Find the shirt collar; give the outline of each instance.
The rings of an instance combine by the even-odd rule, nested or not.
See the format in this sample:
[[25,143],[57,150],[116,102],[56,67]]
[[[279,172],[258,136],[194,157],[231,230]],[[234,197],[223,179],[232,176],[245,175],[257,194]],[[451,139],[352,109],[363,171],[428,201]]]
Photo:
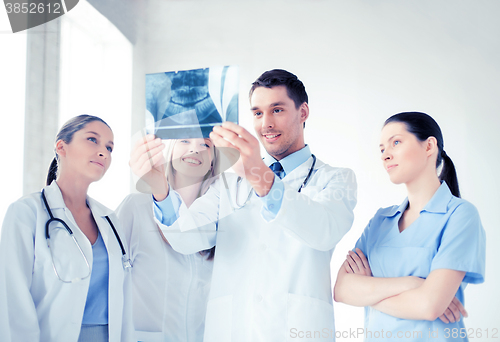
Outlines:
[[[305,145],[305,147],[287,156],[279,161],[282,166],[286,176],[296,168],[308,160],[311,156],[309,145]],[[269,167],[272,164],[277,161],[274,157],[270,156],[266,151],[263,158],[264,163]]]
[[448,205],[453,196],[448,186],[445,181],[442,181],[441,185],[431,199],[426,205],[422,211],[432,212],[437,213],[447,213]]
[[[446,213],[447,211],[448,205],[453,196],[448,186],[443,180],[440,186],[433,196],[422,210],[422,211],[437,213]],[[389,217],[393,216],[397,214],[405,211],[408,205],[408,198],[405,198],[401,205],[392,207],[391,209],[381,215]]]
[[65,208],[66,206],[63,199],[61,191],[57,184],[57,183],[54,179],[51,184],[48,186],[44,188],[44,193],[48,203],[51,210],[54,209],[58,209]]

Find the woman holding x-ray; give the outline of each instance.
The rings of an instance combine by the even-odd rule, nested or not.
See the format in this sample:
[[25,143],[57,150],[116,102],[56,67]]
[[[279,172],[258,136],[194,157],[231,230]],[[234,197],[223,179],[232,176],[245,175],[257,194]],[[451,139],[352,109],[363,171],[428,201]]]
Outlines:
[[15,202],[9,207],[3,223],[0,246],[0,341],[128,341],[132,339],[132,326],[129,299],[128,273],[131,265],[121,240],[117,219],[113,212],[88,196],[87,191],[90,184],[101,179],[110,165],[113,146],[113,132],[102,119],[88,115],[80,115],[68,121],[57,135],[55,147],[56,156],[50,167],[46,186],[42,191],[26,196]]
[[[134,266],[131,274],[133,286],[133,316],[135,332],[135,341],[174,341],[197,342],[203,341],[205,316],[212,275],[215,247],[196,253],[185,255],[174,251],[167,239],[156,223],[152,212],[153,198],[149,193],[138,193],[127,196],[117,210],[117,215],[123,224],[125,237],[129,244],[130,256]],[[168,140],[164,152],[156,155],[162,159],[155,159],[161,165],[166,165],[165,170],[166,177],[182,200],[189,207],[200,196],[206,192],[218,173],[218,153],[210,139],[195,138],[189,139]],[[131,164],[143,155],[143,141],[139,141],[131,153]],[[148,141],[155,138],[149,134],[144,140]]]

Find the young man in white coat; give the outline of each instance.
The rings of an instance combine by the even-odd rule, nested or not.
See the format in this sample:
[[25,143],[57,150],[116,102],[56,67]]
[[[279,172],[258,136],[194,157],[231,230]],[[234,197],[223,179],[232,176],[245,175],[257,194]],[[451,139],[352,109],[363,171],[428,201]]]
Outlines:
[[[335,340],[334,316],[332,303],[330,261],[335,246],[352,225],[354,208],[356,203],[356,183],[354,173],[349,169],[329,166],[315,157],[304,142],[304,127],[309,115],[308,99],[303,83],[287,71],[275,69],[264,73],[254,82],[250,92],[250,100],[256,134],[267,152],[262,159],[258,140],[241,126],[228,121],[214,129],[210,136],[215,145],[220,148],[234,147],[241,155],[241,164],[237,175],[222,174],[221,180],[187,209],[177,194],[166,187],[156,187],[154,211],[159,224],[173,248],[179,252],[189,254],[216,246],[212,284],[206,319],[205,341],[280,341]],[[151,183],[161,184],[161,141],[148,138],[135,154],[142,157],[131,158],[131,166],[136,174],[145,174]]]

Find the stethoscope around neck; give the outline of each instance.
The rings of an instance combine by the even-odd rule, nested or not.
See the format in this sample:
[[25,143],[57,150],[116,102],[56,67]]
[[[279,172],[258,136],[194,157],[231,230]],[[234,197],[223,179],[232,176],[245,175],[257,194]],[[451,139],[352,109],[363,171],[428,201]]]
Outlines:
[[[222,176],[223,180],[226,190],[229,201],[230,202],[233,209],[233,211],[237,209],[240,209],[246,205],[250,199],[253,192],[253,190],[250,191],[246,199],[242,205],[239,205],[238,201],[239,191],[240,184],[242,180],[242,177],[238,176],[236,186],[236,191],[235,200],[236,208],[234,207],[229,191],[229,187],[226,179],[224,173],[222,173]],[[307,175],[298,190],[299,194],[300,193],[302,189],[306,186],[309,181],[315,166],[317,158],[316,158],[314,154],[311,154],[311,155],[313,159],[312,163]]]
[[[71,229],[64,220],[54,217],[49,206],[43,189],[41,193],[42,199],[49,215],[49,219],[45,225],[45,235],[47,242],[47,244],[51,254],[52,264],[54,271],[59,279],[63,282],[68,283],[73,283],[78,281],[83,280],[90,276],[91,272],[91,268],[87,258],[75,237]],[[57,269],[55,265],[54,260],[53,252],[50,246],[50,234],[49,227],[52,222],[57,222],[63,225],[63,226],[76,245],[79,251],[83,258],[88,269],[88,273],[83,277],[79,277],[67,280],[62,278]],[[116,229],[108,216],[104,216],[110,225],[119,244],[122,252],[122,264],[124,269],[128,269],[132,267],[131,261],[127,256],[124,247]]]

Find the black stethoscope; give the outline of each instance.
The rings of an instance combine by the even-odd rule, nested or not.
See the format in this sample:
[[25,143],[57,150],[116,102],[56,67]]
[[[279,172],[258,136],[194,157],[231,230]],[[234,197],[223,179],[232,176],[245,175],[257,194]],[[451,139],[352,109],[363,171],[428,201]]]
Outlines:
[[[44,203],[50,218],[46,223],[45,228],[45,232],[47,243],[51,253],[52,259],[52,265],[54,270],[56,274],[60,280],[66,283],[72,283],[87,278],[91,273],[91,269],[88,260],[83,252],[72,231],[68,225],[66,224],[64,220],[54,217],[49,206],[46,198],[44,194],[44,188],[41,193],[42,199]],[[50,236],[49,227],[52,222],[56,222],[61,223],[75,243],[84,259],[89,271],[85,277],[81,277],[76,279],[66,280],[62,279],[59,274],[54,263],[53,255],[52,250],[50,247]],[[124,247],[120,238],[112,222],[108,216],[104,216],[110,225],[119,244],[122,252],[122,263],[125,270],[132,267],[131,261],[127,256]]]
[[[235,203],[237,207],[236,209],[232,203],[231,198],[231,197],[229,193],[229,187],[226,179],[224,173],[222,173],[222,176],[223,180],[229,200],[233,209],[233,211],[237,209],[240,209],[247,204],[247,203],[250,199],[253,191],[250,191],[245,201],[242,205],[239,205],[238,200],[239,190],[239,186],[242,180],[242,179],[239,175],[237,179],[236,190],[236,194]],[[314,154],[311,154],[313,161],[310,168],[308,173],[302,184],[298,190],[299,194],[301,192],[302,188],[304,188],[307,184],[310,179],[311,176],[316,162],[316,158]]]
[[313,170],[316,162],[316,158],[314,154],[311,154],[313,161],[308,173],[304,181],[301,186],[298,190],[299,194],[301,192],[302,188],[304,188],[309,180],[311,176]]

